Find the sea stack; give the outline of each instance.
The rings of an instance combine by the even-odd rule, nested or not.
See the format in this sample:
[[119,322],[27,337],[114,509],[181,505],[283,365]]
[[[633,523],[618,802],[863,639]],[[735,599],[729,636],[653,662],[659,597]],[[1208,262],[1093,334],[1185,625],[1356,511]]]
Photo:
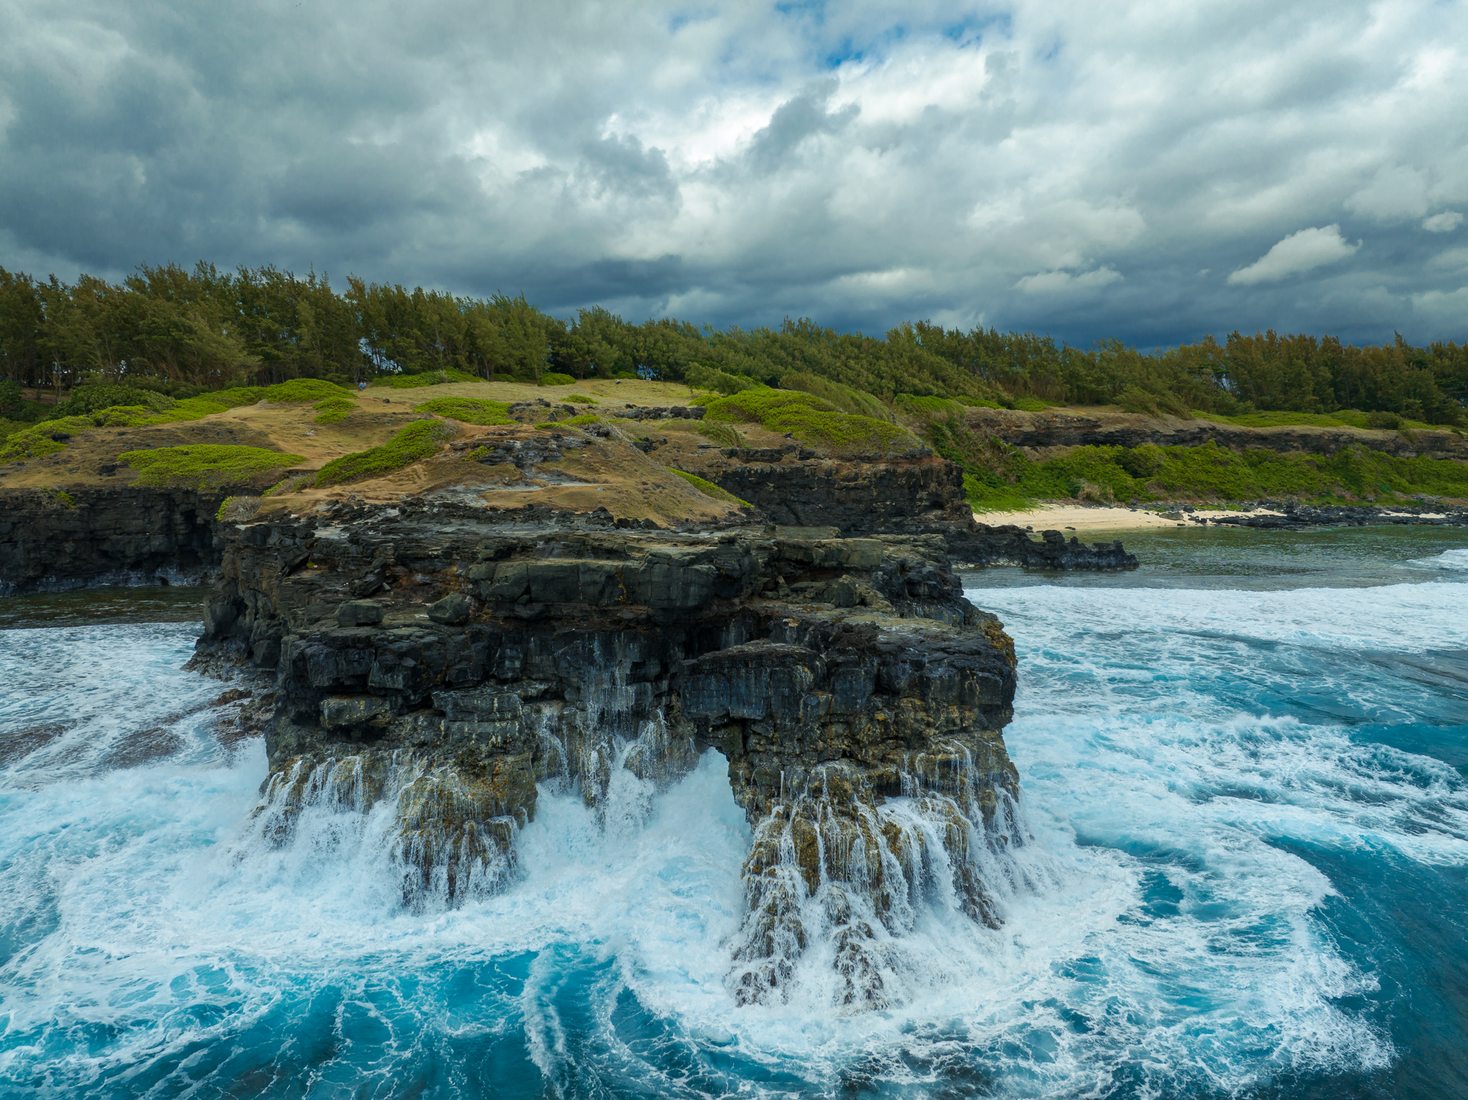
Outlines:
[[341,502],[305,517],[279,513],[225,529],[222,574],[210,601],[200,660],[239,659],[274,672],[276,692],[265,732],[270,768],[260,805],[267,835],[286,838],[301,807],[317,801],[366,812],[390,807],[405,905],[439,905],[502,889],[517,875],[516,833],[535,817],[538,783],[566,784],[599,807],[618,768],[667,784],[685,775],[709,748],[726,757],[731,788],[754,833],[744,870],[747,913],[730,946],[730,984],[742,1002],[776,1000],[811,943],[833,943],[838,1002],[866,1006],[887,1003],[876,940],[908,932],[927,892],[942,891],[972,920],[996,926],[1004,917],[985,875],[1019,839],[1013,814],[1019,781],[1002,742],[1015,687],[1013,646],[998,621],[966,602],[939,538],[837,538],[832,531],[739,525],[698,530],[630,528],[589,517],[507,515],[437,499],[386,506]]

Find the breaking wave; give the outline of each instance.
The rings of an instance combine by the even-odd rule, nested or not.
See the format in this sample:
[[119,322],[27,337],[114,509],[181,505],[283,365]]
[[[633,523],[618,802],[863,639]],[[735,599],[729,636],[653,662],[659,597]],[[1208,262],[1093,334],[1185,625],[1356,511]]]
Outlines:
[[[954,919],[962,902],[938,887],[916,895],[896,937],[876,929],[883,978],[896,993],[880,1012],[834,1008],[829,964],[796,971],[783,1003],[740,1005],[729,972],[745,906],[741,867],[754,840],[715,752],[672,783],[647,778],[642,737],[611,744],[603,797],[593,806],[575,784],[544,783],[535,821],[515,826],[515,863],[482,889],[407,888],[395,819],[432,777],[408,760],[369,798],[350,759],[262,791],[263,749],[221,742],[220,685],[181,671],[194,631],[169,625],[0,630],[0,1094],[426,1096],[968,1096],[1368,1095],[1430,1063],[1435,1096],[1468,1090],[1462,1047],[1463,911],[1468,911],[1467,588],[1456,579],[1387,587],[1246,592],[1033,586],[972,591],[1017,638],[1023,685],[1007,740],[1023,781],[1004,858],[987,866],[1003,923]],[[915,836],[932,827],[916,787],[884,812]],[[811,919],[823,952],[839,951],[839,922]],[[275,817],[289,801],[294,827],[282,832]]]

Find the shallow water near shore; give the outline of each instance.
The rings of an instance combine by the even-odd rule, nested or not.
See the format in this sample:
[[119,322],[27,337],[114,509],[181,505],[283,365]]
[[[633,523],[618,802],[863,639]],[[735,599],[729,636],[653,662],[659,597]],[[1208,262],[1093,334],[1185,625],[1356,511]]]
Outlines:
[[521,835],[524,875],[500,897],[430,913],[404,911],[372,821],[322,808],[293,845],[265,847],[249,822],[265,767],[262,746],[221,742],[229,712],[211,705],[227,686],[180,670],[197,633],[179,592],[93,615],[72,594],[0,604],[0,1096],[718,1096],[1455,1097],[1468,1094],[1468,593],[1468,532],[1418,528],[1280,532],[1181,530],[1127,538],[1145,564],[1135,574],[1051,577],[1003,569],[967,577],[971,599],[1002,617],[1018,645],[1022,685],[1007,740],[1022,777],[1029,881],[997,932],[931,917],[894,956],[904,988],[897,1008],[853,1015],[828,1007],[816,982],[795,989],[789,1005],[737,1007],[725,980],[749,834],[716,754],[666,793],[624,774],[601,821],[572,794],[544,791],[538,820]]

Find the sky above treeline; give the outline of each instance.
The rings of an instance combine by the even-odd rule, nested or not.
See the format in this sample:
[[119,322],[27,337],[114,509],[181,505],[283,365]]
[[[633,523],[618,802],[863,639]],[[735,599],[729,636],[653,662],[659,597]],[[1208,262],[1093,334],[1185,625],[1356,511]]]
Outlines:
[[302,0],[182,4],[169,0],[0,0],[0,266],[35,274],[123,276],[140,263],[259,265],[431,287],[469,295],[518,294],[561,317],[597,303],[635,320],[667,316],[716,325],[777,325],[786,315],[877,335],[902,319],[1034,331],[1084,346],[1112,336],[1146,347],[1269,327],[1370,341],[1468,339],[1468,0],[1020,0],[1014,3],[688,3],[532,0]]

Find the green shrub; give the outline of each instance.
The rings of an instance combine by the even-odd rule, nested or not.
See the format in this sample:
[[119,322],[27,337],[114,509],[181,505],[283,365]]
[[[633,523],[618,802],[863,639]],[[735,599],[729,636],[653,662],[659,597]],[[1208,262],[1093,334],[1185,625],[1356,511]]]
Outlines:
[[24,410],[25,404],[20,385],[12,380],[0,380],[0,419],[12,418],[19,419]]
[[75,432],[93,426],[88,418],[80,417],[69,417],[62,420],[44,422],[40,425],[28,426],[12,432],[0,444],[0,462],[22,461],[60,452]]
[[1161,412],[1158,396],[1145,390],[1134,384],[1124,387],[1113,402],[1125,411],[1157,417]]
[[803,371],[789,371],[780,376],[780,389],[796,390],[811,394],[821,399],[834,408],[844,412],[889,421],[895,420],[892,410],[878,398],[873,395],[836,381]]
[[822,399],[808,393],[761,387],[706,401],[706,422],[753,422],[816,447],[844,454],[875,454],[918,453],[927,449],[912,433],[896,424],[866,416],[841,412]]
[[680,469],[669,467],[672,472],[709,497],[745,508],[753,508],[752,504],[717,485],[699,476]]
[[1041,412],[1051,407],[1050,403],[1042,399],[1028,396],[1013,398],[1009,406],[1018,411],[1035,412]]
[[316,411],[314,422],[319,425],[327,425],[339,423],[347,419],[358,407],[355,398],[347,396],[333,396],[315,402],[314,407]]
[[1423,421],[1402,417],[1398,414],[1375,412],[1369,413],[1347,408],[1328,413],[1321,413],[1280,410],[1253,411],[1230,415],[1211,412],[1194,412],[1195,417],[1247,427],[1282,427],[1299,426],[1368,428],[1378,426],[1389,426],[1395,429],[1408,428],[1427,430],[1435,427]]
[[741,446],[742,440],[737,430],[730,423],[712,422],[705,419],[697,422],[695,430],[702,436],[723,447],[735,448]]
[[602,418],[596,414],[590,413],[584,413],[572,416],[556,422],[561,425],[577,427],[600,423],[602,422]]
[[206,488],[235,484],[252,483],[267,475],[301,462],[302,456],[249,446],[206,444],[192,444],[122,452],[119,457],[137,472],[137,482],[143,485]]
[[207,393],[179,400],[158,422],[176,422],[196,420],[241,406],[254,404],[263,399],[266,391],[263,387],[237,387],[229,389]]
[[73,389],[67,399],[56,406],[51,414],[52,419],[83,415],[116,406],[141,407],[152,412],[164,412],[176,404],[172,398],[154,391],[119,383],[86,383]]
[[459,369],[450,368],[446,369],[426,371],[420,373],[384,374],[372,380],[371,385],[400,389],[417,388],[450,383],[483,381],[479,377]]
[[1291,498],[1314,503],[1403,503],[1416,495],[1468,500],[1468,462],[1420,457],[1403,458],[1355,446],[1329,455],[1253,448],[1240,452],[1209,443],[1198,446],[1082,446],[1038,463],[1016,452],[991,468],[971,470],[964,484],[972,502],[986,508],[1022,507],[1039,500],[1081,499],[1232,502],[1270,498]]
[[692,388],[714,392],[724,395],[731,395],[746,389],[758,387],[761,383],[745,375],[724,371],[701,364],[690,364],[684,372],[684,381]]
[[574,392],[562,396],[562,400],[568,403],[575,404],[595,405],[599,403],[598,399],[593,396],[578,392]]
[[567,374],[556,372],[545,372],[540,377],[539,384],[545,386],[552,386],[573,385],[577,380],[572,376]]
[[342,456],[326,464],[317,474],[315,481],[317,486],[328,486],[385,475],[433,455],[442,441],[457,433],[452,426],[440,420],[427,419],[409,423],[381,446]]
[[899,409],[926,419],[942,417],[963,417],[968,403],[953,398],[927,395],[919,395],[899,393],[893,401]]
[[312,403],[331,398],[346,396],[350,393],[345,387],[324,380],[313,378],[297,378],[264,388],[262,395],[263,399],[275,403]]
[[98,410],[90,414],[88,418],[95,427],[139,427],[161,422],[160,415],[142,406],[117,406]]
[[483,399],[451,397],[440,397],[419,403],[414,407],[417,411],[430,413],[465,423],[484,426],[504,425],[514,423],[508,412],[508,403]]

